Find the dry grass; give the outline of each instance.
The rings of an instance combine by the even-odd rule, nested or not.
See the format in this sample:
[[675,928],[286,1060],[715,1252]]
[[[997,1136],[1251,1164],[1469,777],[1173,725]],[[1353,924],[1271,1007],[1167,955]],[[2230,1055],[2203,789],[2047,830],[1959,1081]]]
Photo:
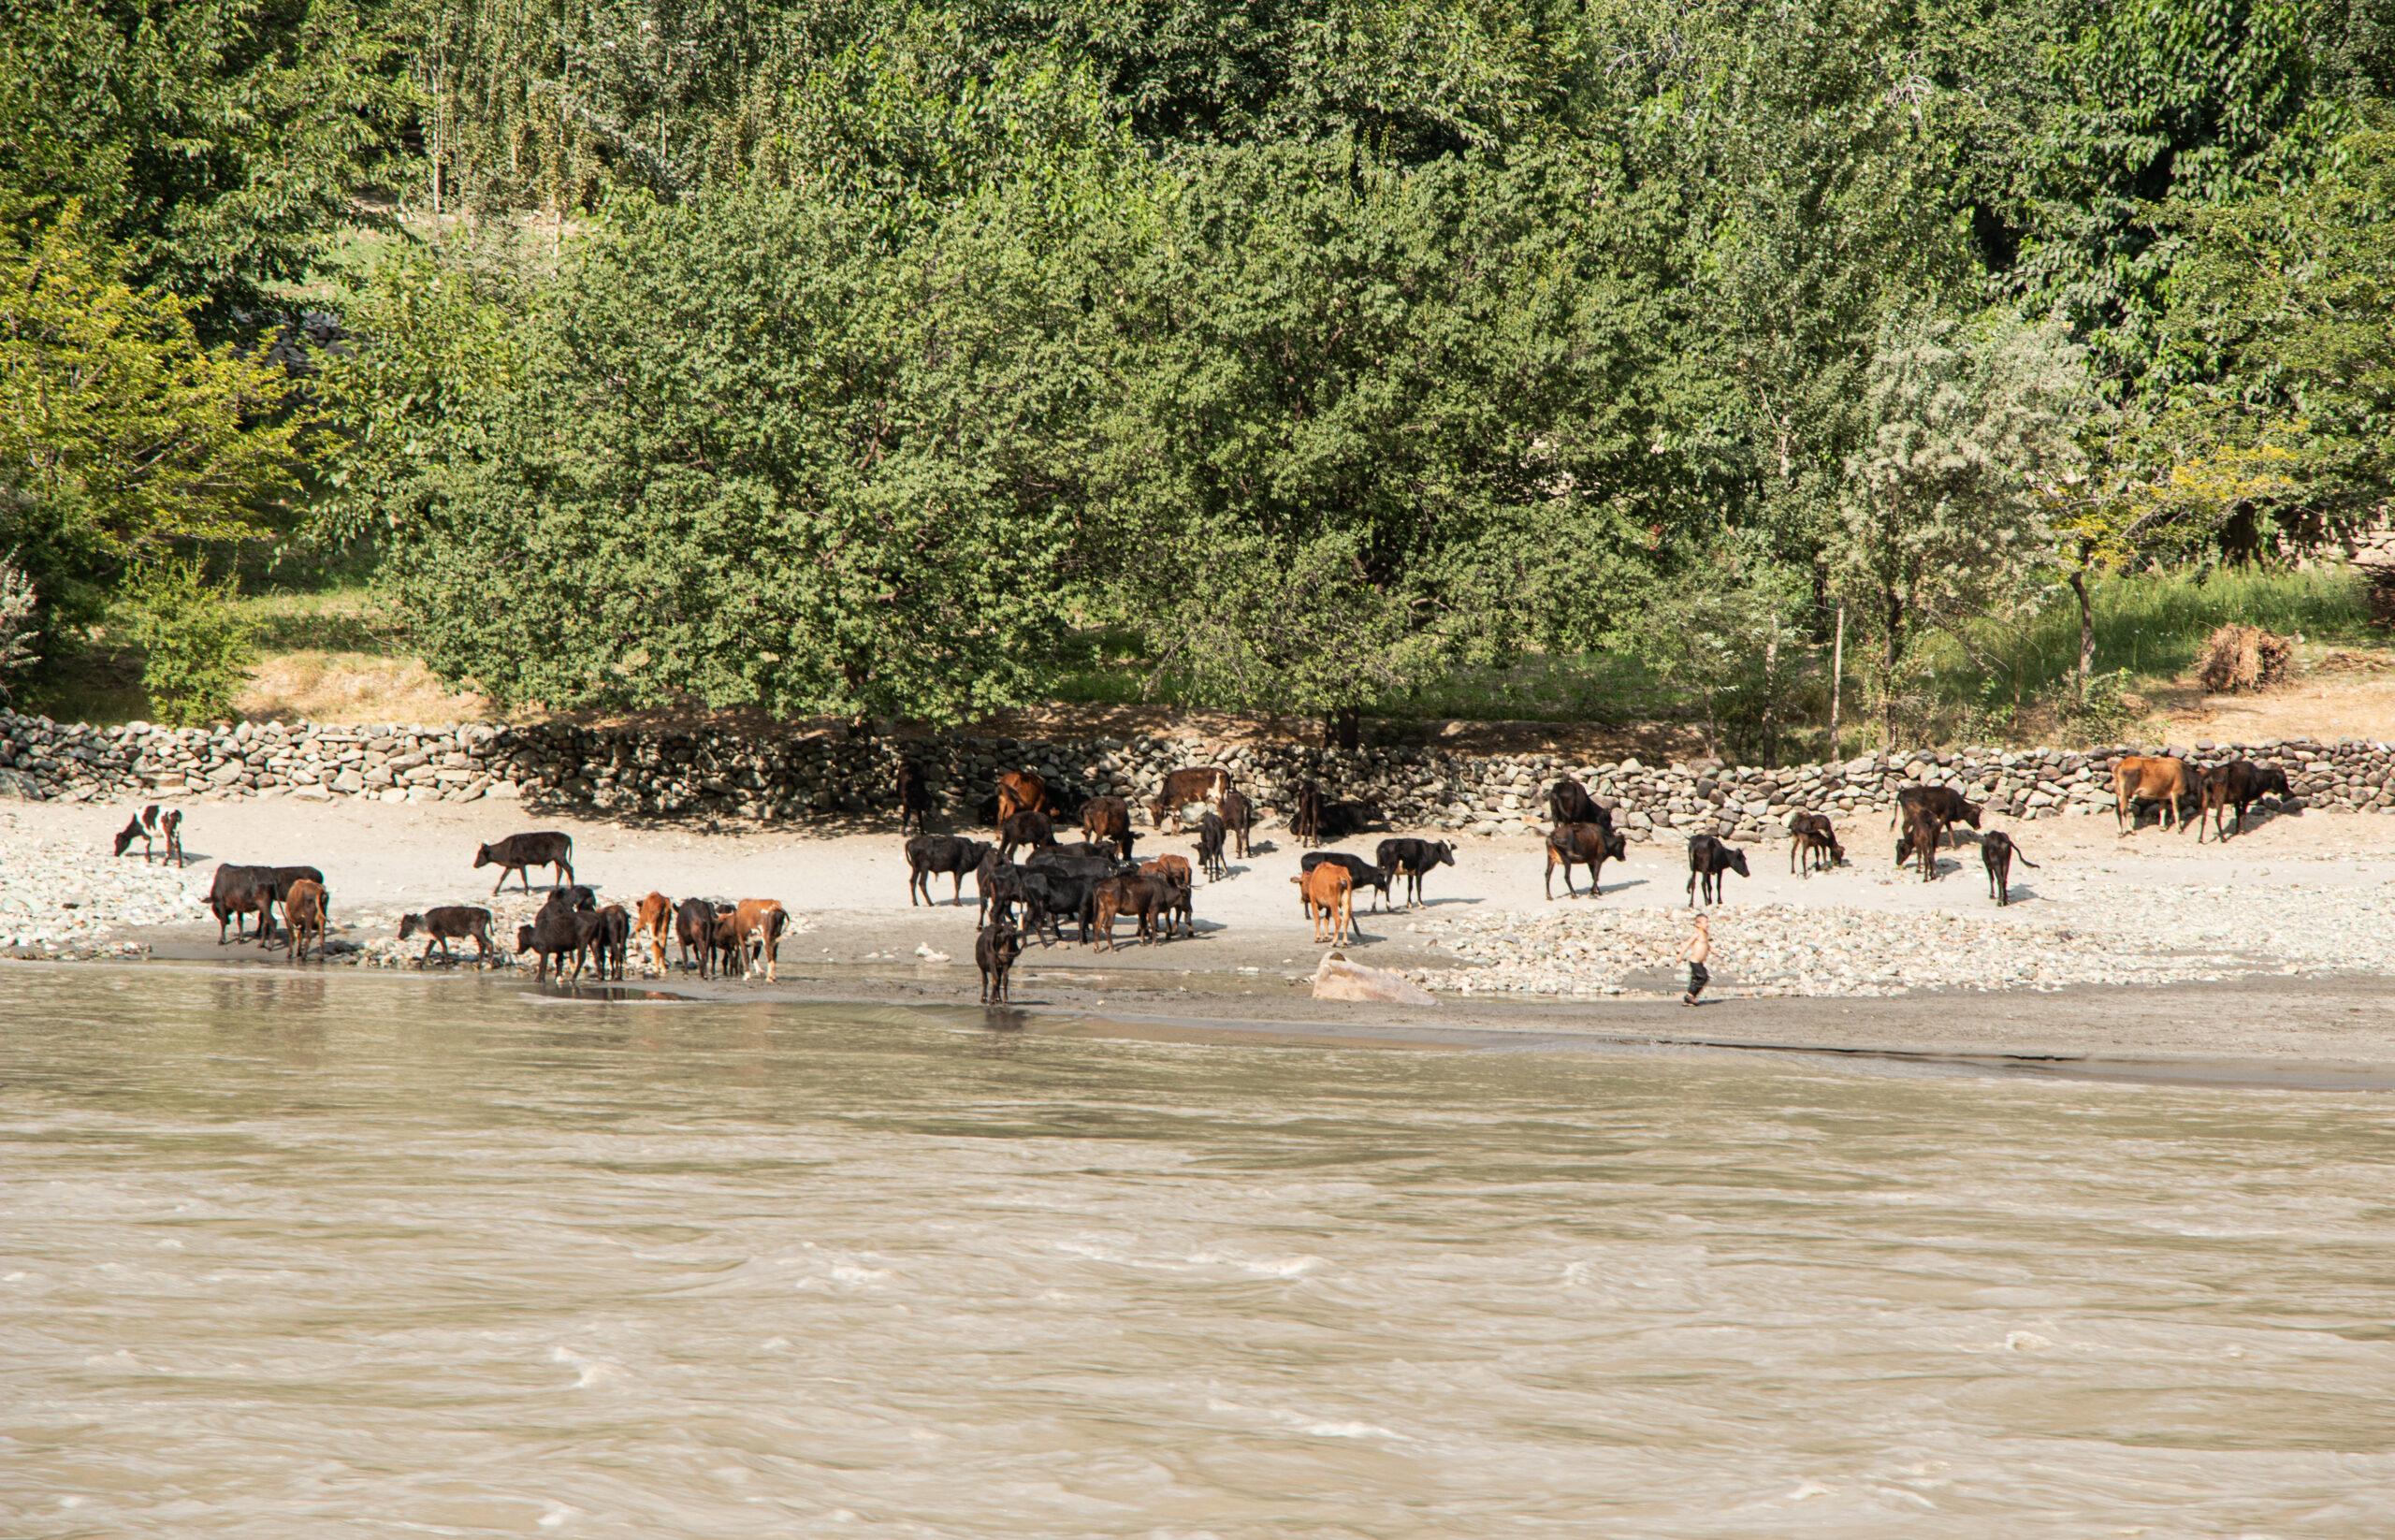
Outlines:
[[247,719],[334,723],[411,723],[443,726],[488,718],[488,705],[479,694],[448,692],[417,659],[351,652],[301,650],[269,655],[253,671],[249,689],[239,698],[239,708]]

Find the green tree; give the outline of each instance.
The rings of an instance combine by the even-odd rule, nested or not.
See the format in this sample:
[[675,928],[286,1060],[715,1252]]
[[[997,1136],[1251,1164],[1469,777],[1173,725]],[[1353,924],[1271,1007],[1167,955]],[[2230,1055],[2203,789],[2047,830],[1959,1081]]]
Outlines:
[[125,280],[138,288],[159,286],[181,298],[205,337],[228,335],[240,314],[274,309],[274,286],[303,280],[329,236],[374,217],[356,198],[390,172],[414,99],[383,4],[360,0],[25,0],[0,29],[0,203],[49,219],[77,206],[90,237],[122,251]]
[[[444,408],[428,453],[392,449],[381,429],[411,421],[404,402],[385,413],[365,443],[406,473],[368,478],[386,531],[383,576],[443,679],[472,682],[497,703],[624,706],[692,699],[716,706],[750,703],[779,715],[888,713],[946,721],[1025,699],[1069,623],[1065,588],[1076,545],[1074,492],[1059,472],[1088,414],[1077,228],[1030,188],[985,194],[927,229],[894,229],[871,208],[773,191],[706,195],[674,207],[620,207],[503,351],[512,361]],[[385,388],[405,398],[428,374],[424,356],[376,366]]]
[[1606,621],[1607,579],[1642,555],[1680,461],[1654,445],[1656,356],[1670,328],[1655,294],[1661,276],[1637,240],[1638,199],[1611,186],[1602,159],[1534,155],[1509,167],[1457,160],[1408,170],[1343,141],[1219,153],[1193,163],[1166,193],[1122,289],[1119,404],[1107,417],[1096,482],[1123,566],[1117,603],[1198,700],[1223,706],[1321,714],[1352,741],[1359,712],[1460,661],[1501,662],[1531,636],[1586,637]]
[[236,699],[254,661],[254,628],[238,607],[232,580],[210,586],[200,558],[159,559],[134,572],[125,589],[131,638],[144,652],[143,683],[155,719],[170,725],[193,725],[232,718]]
[[266,417],[285,388],[279,370],[199,344],[182,301],[156,289],[137,289],[117,275],[107,249],[92,244],[72,208],[24,245],[0,244],[0,548],[13,548],[42,598],[41,632],[96,620],[126,568],[176,544],[232,539],[248,531],[260,513],[297,494],[301,459],[297,425]]
[[2044,488],[2076,472],[2081,454],[2075,435],[2090,402],[2081,356],[2053,327],[2028,327],[1992,317],[1972,326],[1915,312],[1887,322],[1865,380],[1862,406],[1869,435],[1849,460],[1832,556],[1834,582],[1858,604],[1866,631],[1879,637],[1883,734],[1894,742],[1898,683],[1911,649],[1926,630],[1960,636],[1963,621],[1987,617],[2024,596],[2049,551]]

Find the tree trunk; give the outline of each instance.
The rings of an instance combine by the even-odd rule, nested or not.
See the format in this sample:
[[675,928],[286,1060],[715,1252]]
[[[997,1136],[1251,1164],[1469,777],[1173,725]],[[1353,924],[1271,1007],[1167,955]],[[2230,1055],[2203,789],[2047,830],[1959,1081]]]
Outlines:
[[2095,651],[2095,632],[2092,617],[2092,604],[2086,582],[2084,569],[2072,571],[2068,580],[2078,601],[2081,625],[2080,645],[2076,676],[2076,701],[2082,708],[2085,707],[2092,674],[2092,663]]
[[1843,758],[1840,741],[1840,716],[1842,701],[1842,659],[1844,632],[1846,627],[1846,606],[1842,601],[1837,604],[1833,658],[1832,701],[1830,705],[1829,730],[1830,757],[1836,761]]
[[1776,705],[1779,684],[1777,664],[1779,643],[1776,631],[1766,642],[1764,667],[1764,692],[1760,724],[1764,762],[1766,768],[1777,768]]
[[1333,708],[1326,712],[1323,721],[1323,747],[1354,749],[1360,748],[1360,705],[1346,705]]
[[1895,710],[1895,683],[1903,651],[1904,605],[1901,597],[1892,592],[1886,595],[1886,613],[1887,637],[1883,661],[1884,674],[1882,705],[1882,749],[1893,749],[1895,746],[1894,732]]

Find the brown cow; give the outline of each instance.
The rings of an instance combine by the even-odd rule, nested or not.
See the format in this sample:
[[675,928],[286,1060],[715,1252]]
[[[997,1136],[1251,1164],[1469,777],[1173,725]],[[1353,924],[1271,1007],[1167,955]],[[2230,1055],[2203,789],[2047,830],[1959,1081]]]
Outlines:
[[1113,877],[1098,883],[1095,890],[1096,924],[1100,939],[1096,950],[1114,950],[1113,923],[1120,914],[1130,913],[1138,919],[1136,937],[1143,943],[1154,940],[1154,918],[1168,906],[1172,885],[1161,876]]
[[1149,804],[1153,824],[1161,829],[1168,827],[1171,833],[1181,832],[1180,809],[1190,803],[1204,802],[1219,813],[1223,797],[1232,790],[1230,772],[1219,766],[1172,771],[1165,775],[1159,795]]
[[666,947],[674,926],[674,904],[666,895],[652,891],[637,904],[635,934],[648,936],[656,966],[661,977],[667,972]]
[[1797,872],[1801,860],[1804,873],[1808,878],[1813,870],[1833,868],[1844,863],[1843,850],[1831,821],[1826,815],[1816,812],[1800,812],[1791,819],[1792,852],[1792,874]]
[[488,928],[492,922],[491,912],[485,908],[462,906],[443,906],[423,913],[404,914],[399,932],[399,939],[404,942],[419,932],[429,937],[418,967],[425,966],[436,945],[446,961],[451,959],[448,941],[472,939],[478,944],[478,963],[487,961],[494,950]]
[[1111,843],[1119,851],[1121,860],[1131,860],[1131,845],[1139,836],[1131,830],[1128,804],[1123,799],[1110,794],[1091,798],[1082,810],[1082,826],[1086,839],[1092,844]]
[[2164,802],[2166,827],[2184,828],[2186,822],[2180,816],[2181,800],[2197,794],[2197,781],[2186,761],[2167,756],[2125,756],[2114,765],[2113,781],[2116,803],[2116,826],[2124,835],[2135,827],[2137,802]]
[[745,979],[754,978],[757,965],[761,963],[768,982],[775,982],[779,941],[787,926],[787,914],[779,901],[743,899],[737,904],[733,920],[733,931]]
[[1328,862],[1290,879],[1300,887],[1301,901],[1314,923],[1314,942],[1323,943],[1327,924],[1330,942],[1354,941],[1356,934],[1352,904],[1353,876],[1343,865]]
[[314,939],[320,963],[325,959],[324,945],[328,916],[328,901],[326,890],[320,883],[303,879],[291,884],[283,901],[284,921],[287,935],[286,954],[290,961],[305,961],[311,936]]
[[1003,773],[998,778],[997,823],[1001,825],[1018,813],[1028,811],[1045,812],[1049,810],[1048,788],[1041,777],[1030,771]]
[[1140,864],[1141,875],[1157,876],[1187,885],[1192,881],[1191,864],[1187,858],[1167,853]]
[[1546,897],[1552,900],[1552,873],[1560,864],[1565,871],[1567,896],[1578,896],[1573,886],[1572,869],[1575,864],[1586,864],[1591,872],[1590,897],[1600,896],[1602,866],[1606,860],[1626,860],[1626,835],[1595,822],[1569,822],[1557,825],[1549,834],[1546,846]]

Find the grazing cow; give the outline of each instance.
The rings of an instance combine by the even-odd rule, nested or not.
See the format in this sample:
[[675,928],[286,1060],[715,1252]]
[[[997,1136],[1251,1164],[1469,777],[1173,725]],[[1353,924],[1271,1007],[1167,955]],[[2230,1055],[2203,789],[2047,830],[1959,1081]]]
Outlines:
[[1219,766],[1168,772],[1164,777],[1158,795],[1149,805],[1153,826],[1177,834],[1181,831],[1180,809],[1191,803],[1203,802],[1218,810],[1223,797],[1233,788],[1229,772]]
[[1288,821],[1292,837],[1302,845],[1317,846],[1323,842],[1319,833],[1323,802],[1322,792],[1317,784],[1308,781],[1298,786],[1294,792]]
[[717,912],[714,905],[704,899],[692,898],[684,901],[675,908],[674,921],[678,964],[686,968],[693,966],[692,952],[696,952],[695,969],[703,979],[707,975],[711,955],[711,930]]
[[166,843],[165,860],[172,861],[180,866],[188,866],[188,858],[181,842],[180,831],[183,817],[181,809],[169,809],[163,813],[158,821],[157,827]]
[[1062,923],[1068,918],[1076,923],[1081,943],[1089,944],[1095,913],[1095,890],[1100,882],[1110,879],[1113,873],[1100,873],[1087,867],[1038,866],[1025,868],[1020,880],[1023,891],[1026,924],[1033,934],[1040,937],[1043,947],[1049,944],[1048,934],[1052,931],[1057,941],[1062,942]]
[[283,901],[286,936],[286,956],[292,962],[305,961],[311,937],[314,939],[319,962],[325,959],[324,946],[328,920],[328,897],[322,883],[302,879],[292,883]]
[[517,872],[525,892],[529,893],[529,865],[538,864],[554,867],[553,887],[573,881],[573,838],[565,833],[552,831],[515,835],[479,847],[474,868],[494,864],[501,866],[501,875],[492,893],[498,893],[509,870]]
[[2195,768],[2184,760],[2167,756],[2128,756],[2116,761],[2112,774],[2116,806],[2116,827],[2123,833],[2134,831],[2141,816],[2138,803],[2163,802],[2166,827],[2184,828],[2181,802],[2200,795]]
[[1569,823],[1599,823],[1608,828],[1612,826],[1611,813],[1594,801],[1582,782],[1574,777],[1562,777],[1548,788],[1547,800],[1552,822],[1558,825]]
[[1327,926],[1330,942],[1354,941],[1356,933],[1352,906],[1353,879],[1347,867],[1336,863],[1326,863],[1289,879],[1299,886],[1302,905],[1314,924],[1314,942],[1323,943]]
[[420,933],[429,937],[418,967],[424,966],[437,945],[446,961],[453,960],[447,944],[451,940],[473,939],[478,945],[477,964],[486,961],[494,951],[488,929],[492,920],[491,910],[476,907],[443,906],[426,912],[404,914],[398,936],[402,942]]
[[788,916],[782,905],[777,900],[745,899],[736,904],[733,916],[733,937],[744,979],[753,979],[761,968],[769,983],[777,981],[778,944],[787,927]]
[[596,910],[597,923],[592,941],[594,966],[600,980],[620,981],[624,979],[630,943],[633,929],[632,918],[621,906],[611,904]]
[[1705,900],[1708,904],[1720,901],[1725,872],[1734,870],[1742,876],[1750,877],[1743,848],[1728,845],[1713,835],[1698,835],[1689,840],[1689,854],[1691,876],[1688,887],[1690,906],[1694,906],[1701,882]]
[[1011,923],[1013,907],[1023,899],[1021,878],[1023,868],[1004,859],[998,850],[990,850],[975,867],[979,904],[977,924],[985,926],[993,922]]
[[1057,843],[1051,820],[1043,812],[1028,811],[1015,814],[1000,824],[998,851],[1003,859],[1012,861],[1016,849],[1025,847],[1037,848],[1053,846]]
[[1048,807],[1048,791],[1043,778],[1031,771],[1007,773],[1000,776],[997,789],[996,823],[1001,825],[1020,811],[1046,811]]
[[1986,832],[1981,840],[1982,861],[1988,875],[1992,895],[2001,907],[2009,904],[2009,874],[2011,862],[2016,858],[2032,869],[2039,869],[2038,864],[2031,862],[2003,830]]
[[253,913],[259,915],[261,937],[270,923],[275,894],[271,868],[221,863],[213,875],[208,905],[220,923],[220,946],[226,944],[225,929],[228,922],[233,925],[233,939],[246,939],[246,919]]
[[2206,816],[2214,820],[2215,838],[2226,841],[2226,808],[2233,803],[2237,817],[2236,832],[2241,835],[2247,806],[2268,792],[2289,798],[2292,794],[2285,770],[2275,767],[2261,767],[2243,759],[2201,772],[2202,806],[2199,820],[2199,843],[2203,842],[2202,822]]
[[1240,860],[1250,859],[1249,838],[1255,821],[1255,809],[1252,801],[1234,787],[1222,797],[1219,810],[1222,821],[1231,839],[1233,851]]
[[1798,871],[1801,858],[1803,870],[1808,876],[1813,869],[1830,869],[1844,863],[1843,850],[1831,821],[1826,815],[1814,812],[1800,812],[1792,819],[1790,825],[1792,839],[1792,873]]
[[1132,844],[1139,836],[1131,829],[1129,807],[1124,799],[1110,794],[1090,798],[1081,814],[1081,826],[1088,843],[1110,843],[1116,847],[1122,860],[1130,861]]
[[1413,837],[1381,840],[1376,850],[1376,864],[1394,875],[1401,875],[1406,879],[1409,909],[1421,900],[1421,880],[1433,866],[1454,864],[1452,847],[1445,841],[1433,842]]
[[1373,888],[1376,893],[1375,908],[1386,907],[1390,902],[1390,883],[1394,874],[1390,870],[1365,861],[1359,856],[1338,852],[1312,852],[1301,858],[1300,872],[1308,872],[1326,863],[1340,864],[1349,871],[1352,889]]
[[925,819],[933,804],[921,767],[911,762],[902,762],[895,772],[893,790],[901,816],[901,835],[905,834],[911,819],[917,833],[928,833]]
[[667,972],[666,945],[672,929],[674,907],[671,900],[660,893],[652,891],[639,901],[636,912],[635,934],[648,937],[655,965],[660,976]]
[[933,905],[928,885],[930,877],[936,872],[951,875],[953,880],[952,902],[961,907],[961,889],[964,877],[975,869],[990,847],[983,843],[960,836],[920,835],[907,840],[905,850],[909,867],[908,889],[911,908],[920,890],[923,905]]
[[976,937],[975,957],[981,979],[981,1004],[1005,1003],[1010,1000],[1010,971],[1023,947],[1022,933],[1012,925],[1002,922],[984,926]]
[[130,816],[128,824],[114,836],[113,855],[118,858],[123,857],[133,839],[141,838],[145,845],[145,863],[151,858],[151,834],[144,827],[138,816]]
[[1154,940],[1154,917],[1168,905],[1169,883],[1160,877],[1128,875],[1110,878],[1095,885],[1094,894],[1098,942],[1096,950],[1114,951],[1113,925],[1118,916],[1127,913],[1137,917],[1136,937],[1144,944]]
[[1573,885],[1572,869],[1575,864],[1586,864],[1591,872],[1590,897],[1601,895],[1602,866],[1606,860],[1626,860],[1627,836],[1608,826],[1591,821],[1558,824],[1549,834],[1546,842],[1546,897],[1552,899],[1552,872],[1560,864],[1566,875],[1567,896],[1579,896]]
[[1211,809],[1201,817],[1198,828],[1198,837],[1194,843],[1199,864],[1211,882],[1221,879],[1227,873],[1224,853],[1226,826],[1222,819]]

